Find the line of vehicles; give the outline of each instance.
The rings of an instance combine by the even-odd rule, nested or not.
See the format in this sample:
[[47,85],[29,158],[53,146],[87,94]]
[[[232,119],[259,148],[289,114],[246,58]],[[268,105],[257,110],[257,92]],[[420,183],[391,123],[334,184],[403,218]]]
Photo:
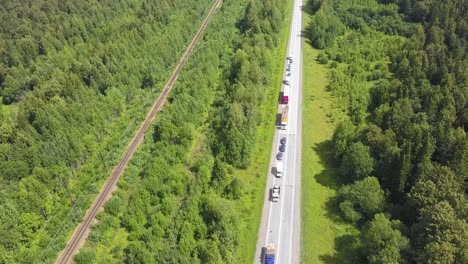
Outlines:
[[[283,82],[283,87],[280,98],[280,104],[282,105],[280,114],[281,116],[281,120],[279,124],[279,128],[283,130],[285,130],[287,125],[288,120],[288,116],[289,106],[288,108],[290,94],[290,90],[291,88],[289,84],[289,78],[286,78]],[[286,67],[287,73],[287,77],[291,76],[291,67],[293,60],[291,56],[287,57],[287,62],[288,62]]]
[[[283,88],[280,97],[281,112],[277,114],[281,117],[277,122],[278,129],[285,130],[288,123],[289,101],[290,92],[291,86],[290,88],[288,77],[291,76],[291,69],[293,60],[291,56],[287,56],[286,74],[286,78],[282,83]],[[284,173],[284,166],[283,159],[286,148],[287,139],[286,136],[281,136],[278,149],[279,151],[276,156],[276,170],[274,170],[274,173],[277,178],[283,177]],[[275,264],[276,248],[276,244],[269,244],[264,248],[262,264]],[[275,184],[271,189],[271,202],[278,202],[280,198],[281,188],[280,184]]]
[[[282,112],[278,114],[281,116],[279,124],[279,128],[282,130],[285,130],[288,122],[289,103],[290,89],[289,80],[285,79],[283,82],[283,90],[280,97],[281,111]],[[283,160],[283,154],[286,150],[286,137],[282,136],[280,140],[279,151],[276,156],[277,161],[276,166],[276,171],[275,173],[276,177],[281,178],[283,175],[284,168],[282,160]],[[293,59],[289,56],[287,59],[287,75],[290,76],[291,66]],[[273,203],[278,200],[272,199]]]
[[[275,174],[276,177],[281,178],[283,175],[284,170],[283,155],[286,149],[286,137],[282,137],[280,140],[279,152],[277,153],[276,158],[277,160]],[[272,202],[277,202],[279,201],[280,193],[280,185],[276,184],[272,187],[271,192],[271,198]]]

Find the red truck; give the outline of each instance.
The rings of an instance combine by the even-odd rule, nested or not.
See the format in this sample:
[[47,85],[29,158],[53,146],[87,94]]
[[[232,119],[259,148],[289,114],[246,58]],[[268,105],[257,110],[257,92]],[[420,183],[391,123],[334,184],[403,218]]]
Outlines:
[[289,95],[290,91],[289,91],[290,89],[289,85],[284,85],[283,88],[283,93],[282,97],[281,104],[288,104],[289,100]]

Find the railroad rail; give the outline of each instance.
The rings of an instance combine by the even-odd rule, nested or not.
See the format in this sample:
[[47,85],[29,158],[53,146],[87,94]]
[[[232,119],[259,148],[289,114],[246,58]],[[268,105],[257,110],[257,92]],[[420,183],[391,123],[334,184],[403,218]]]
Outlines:
[[216,0],[196,34],[187,48],[160,95],[150,109],[145,119],[128,145],[121,158],[108,179],[104,184],[99,193],[88,210],[82,221],[75,230],[67,245],[56,260],[55,264],[66,264],[71,263],[73,257],[78,251],[89,233],[89,229],[96,215],[102,207],[110,198],[111,193],[115,189],[116,184],[136,150],[141,143],[145,132],[153,120],[156,114],[163,105],[176,80],[181,70],[185,64],[194,47],[199,40],[215,10],[222,2],[222,0]]

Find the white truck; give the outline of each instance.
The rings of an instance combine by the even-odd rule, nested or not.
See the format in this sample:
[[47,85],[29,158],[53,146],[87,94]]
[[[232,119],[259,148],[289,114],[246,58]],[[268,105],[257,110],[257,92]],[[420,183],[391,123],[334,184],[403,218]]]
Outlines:
[[276,165],[276,177],[281,178],[283,176],[284,168],[283,163],[282,161],[278,161]]

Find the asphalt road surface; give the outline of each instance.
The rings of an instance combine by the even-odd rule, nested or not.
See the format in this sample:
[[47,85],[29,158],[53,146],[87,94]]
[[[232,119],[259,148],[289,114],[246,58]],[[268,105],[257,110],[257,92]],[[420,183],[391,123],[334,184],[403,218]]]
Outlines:
[[[279,264],[300,263],[300,210],[301,174],[302,117],[301,113],[302,95],[302,40],[301,36],[302,22],[302,0],[294,0],[294,6],[290,31],[287,56],[291,57],[294,62],[290,63],[285,58],[284,79],[289,81],[290,89],[288,123],[285,130],[277,130],[272,144],[272,150],[267,182],[265,190],[265,203],[263,208],[262,219],[258,237],[256,253],[254,263],[260,263],[262,258],[262,248],[269,244],[276,244],[276,259],[275,264]],[[284,170],[284,174],[282,178],[276,178],[274,174],[277,161],[275,157],[282,137],[287,137],[286,150],[283,156]],[[271,189],[274,184],[279,184],[281,188],[280,198],[279,202],[272,202],[270,195]],[[286,69],[286,64],[290,64],[290,76],[287,76],[288,71]],[[280,112],[281,106],[278,107],[278,114]]]

